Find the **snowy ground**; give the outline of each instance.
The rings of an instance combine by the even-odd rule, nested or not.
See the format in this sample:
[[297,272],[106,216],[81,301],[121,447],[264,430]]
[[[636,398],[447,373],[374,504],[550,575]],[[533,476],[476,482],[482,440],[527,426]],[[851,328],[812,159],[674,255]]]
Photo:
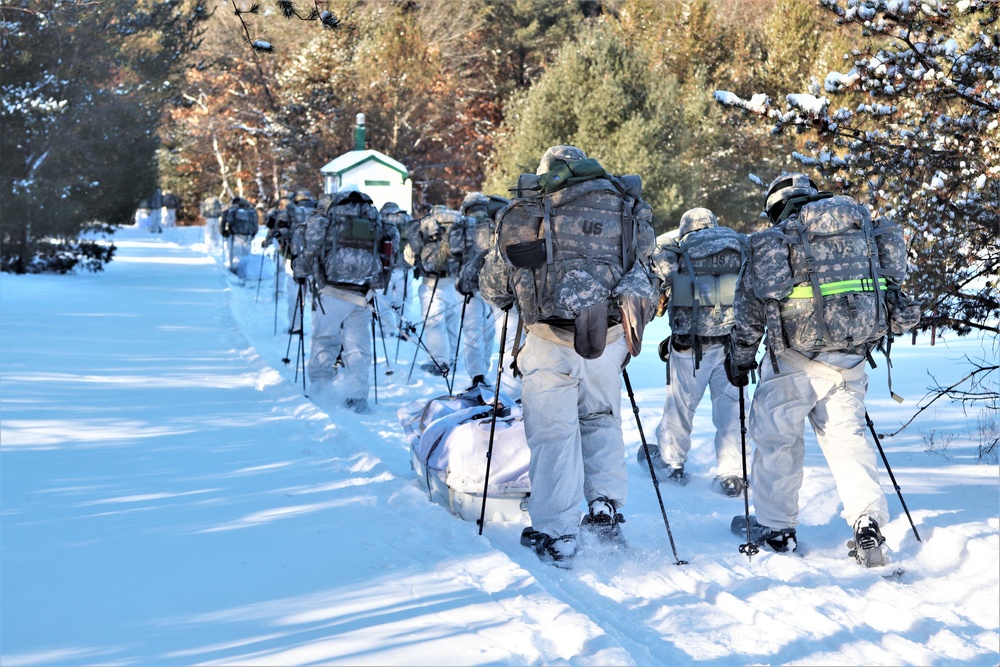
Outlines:
[[[627,396],[622,395],[631,488],[625,530],[637,553],[621,560],[583,558],[571,572],[547,566],[516,542],[524,521],[490,522],[483,533],[429,501],[416,482],[395,410],[409,401],[445,394],[444,381],[415,371],[411,386],[405,380],[413,348],[404,342],[392,377],[378,367],[379,403],[371,416],[318,408],[304,397],[292,364],[283,364],[288,342],[281,304],[276,336],[272,281],[235,286],[202,243],[199,228],[180,228],[158,235],[127,228],[117,236],[118,255],[104,273],[73,276],[0,276],[2,406],[0,518],[0,662],[6,667],[49,665],[577,664],[582,665],[785,664],[850,665],[996,665],[1000,659],[1000,487],[997,464],[977,459],[982,421],[941,400],[904,432],[883,444],[923,542],[917,542],[887,478],[893,520],[884,529],[894,562],[886,569],[864,571],[845,556],[849,529],[840,517],[834,484],[813,439],[808,446],[799,556],[762,553],[747,562],[728,526],[743,504],[714,492],[708,400],[697,415],[690,485],[662,488],[678,556],[689,564],[676,566],[652,485],[633,457],[640,440]],[[871,373],[869,410],[880,432],[893,431],[911,415],[934,375],[949,383],[964,374],[965,356],[996,358],[990,342],[946,336],[933,348],[926,337],[894,348],[894,388],[908,400],[902,407],[890,401],[882,367]],[[665,325],[659,320],[649,327],[644,354],[629,366],[645,434],[651,438],[663,403],[663,367],[654,354]],[[900,579],[883,578],[897,567],[906,570]]]

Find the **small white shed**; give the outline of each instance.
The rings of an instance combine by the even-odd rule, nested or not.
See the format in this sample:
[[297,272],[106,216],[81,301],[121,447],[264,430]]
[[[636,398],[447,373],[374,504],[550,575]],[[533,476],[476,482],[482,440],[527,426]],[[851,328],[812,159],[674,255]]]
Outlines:
[[409,177],[408,169],[404,165],[383,153],[365,148],[365,138],[364,115],[358,113],[355,131],[355,149],[336,158],[321,168],[325,193],[330,194],[352,184],[362,192],[370,196],[378,209],[390,201],[395,203],[403,210],[412,213],[412,181]]

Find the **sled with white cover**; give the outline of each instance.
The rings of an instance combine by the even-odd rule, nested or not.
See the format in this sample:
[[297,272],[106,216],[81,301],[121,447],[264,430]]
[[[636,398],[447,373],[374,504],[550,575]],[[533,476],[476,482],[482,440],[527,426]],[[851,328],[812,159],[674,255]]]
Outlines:
[[[477,388],[458,396],[447,396],[411,403],[401,408],[397,413],[411,448],[411,463],[420,483],[431,499],[447,508],[454,514],[467,521],[479,521],[481,513],[492,418],[493,393]],[[521,409],[512,399],[501,393],[493,440],[486,508],[486,520],[513,520],[526,514],[530,485],[528,479],[528,465],[530,457],[525,438]]]

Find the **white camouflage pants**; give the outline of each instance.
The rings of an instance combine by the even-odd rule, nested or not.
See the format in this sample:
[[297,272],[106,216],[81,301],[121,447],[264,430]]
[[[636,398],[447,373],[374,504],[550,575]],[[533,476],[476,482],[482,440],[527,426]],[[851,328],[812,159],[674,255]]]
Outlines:
[[434,361],[441,365],[451,366],[454,354],[460,316],[461,298],[455,287],[456,279],[452,277],[435,277],[424,275],[418,291],[421,305],[421,317],[424,321],[417,329],[423,328],[423,342]]
[[251,244],[254,237],[246,235],[237,235],[233,234],[226,239],[224,245],[224,264],[231,272],[237,272],[241,259],[251,254]]
[[[519,318],[516,308],[511,307],[507,312],[507,324],[506,341],[504,345],[503,358],[497,361],[502,364],[503,368],[500,378],[500,389],[514,400],[520,399],[522,390],[520,377],[514,377],[511,365],[514,358],[514,348]],[[495,340],[500,341],[503,335],[503,328],[505,312],[496,306],[491,306],[493,313],[493,320],[495,327]],[[492,383],[495,378],[488,378]],[[522,332],[522,340],[525,333]]]
[[406,277],[403,269],[392,269],[386,288],[375,290],[375,296],[377,303],[377,311],[381,328],[380,335],[387,337],[394,337],[398,333],[400,324],[403,317],[404,300],[403,296]]
[[[459,345],[464,352],[465,367],[470,379],[478,375],[484,376],[491,384],[495,378],[490,378],[491,363],[496,333],[494,328],[493,315],[491,308],[476,291],[465,306],[465,317]],[[460,301],[466,298],[459,294]]]
[[[367,398],[369,391],[369,372],[372,366],[371,313],[362,295],[334,296],[324,290],[320,292],[317,309],[312,312],[312,330],[310,358],[308,364],[308,375],[313,386],[320,391],[328,389],[336,375],[341,384],[345,398]],[[339,354],[344,367],[335,374],[334,366]]]
[[742,452],[739,418],[739,390],[728,382],[725,372],[725,346],[721,344],[704,345],[698,370],[696,374],[694,349],[680,351],[670,350],[670,383],[666,388],[666,398],[662,418],[655,431],[663,462],[672,467],[678,467],[686,462],[690,449],[695,412],[707,388],[710,393],[712,405],[712,419],[715,430],[715,446],[718,477],[743,476]]
[[767,356],[762,365],[760,382],[755,391],[749,417],[749,433],[755,445],[752,472],[754,503],[758,520],[762,525],[772,528],[796,527],[799,508],[799,493],[803,480],[805,421],[809,420],[835,481],[844,508],[841,516],[852,526],[860,516],[869,515],[882,525],[888,520],[887,501],[878,480],[875,450],[867,441],[864,399],[867,387],[863,356],[840,353],[821,353],[812,361],[790,350],[778,358],[780,373],[775,374]]
[[529,467],[531,491],[527,505],[533,528],[554,537],[577,533],[582,515],[581,500],[589,501],[601,496],[614,500],[620,508],[627,497],[627,479],[620,409],[621,401],[621,367],[628,351],[623,337],[608,345],[600,358],[587,360],[577,354],[571,346],[561,345],[528,333],[518,361],[522,373],[522,404],[526,437],[531,456]]

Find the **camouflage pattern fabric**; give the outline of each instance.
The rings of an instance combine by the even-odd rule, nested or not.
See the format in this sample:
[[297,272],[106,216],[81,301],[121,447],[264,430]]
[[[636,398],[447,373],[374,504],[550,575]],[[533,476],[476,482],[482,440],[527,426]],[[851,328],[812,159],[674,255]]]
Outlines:
[[221,202],[218,198],[213,196],[203,201],[201,208],[201,213],[204,218],[217,218],[221,217],[223,211]]
[[711,210],[699,207],[688,210],[682,215],[679,223],[678,234],[678,239],[684,239],[688,234],[699,230],[718,227],[718,223],[717,218]]
[[380,214],[366,195],[356,196],[351,192],[332,197],[326,209],[318,209],[308,220],[305,231],[305,249],[293,262],[293,269],[296,276],[312,275],[320,289],[328,285],[348,287],[378,287],[387,272],[379,255],[385,242],[398,244],[398,231],[392,225],[383,225]]
[[[732,306],[738,274],[744,259],[747,241],[746,236],[726,227],[708,226],[697,228],[681,237],[658,247],[652,258],[653,271],[663,282],[661,290],[669,305],[667,310],[672,335],[715,336],[728,335],[735,321]],[[698,308],[695,322],[695,300],[696,296]]]
[[400,238],[399,243],[395,246],[392,262],[392,268],[405,269],[412,268],[412,264],[407,260],[404,250],[408,231],[412,222],[412,217],[407,212],[402,210],[397,205],[393,204],[391,209],[387,203],[380,210],[384,222],[395,227]]
[[[913,303],[902,295],[899,284],[905,277],[905,245],[891,224],[871,220],[867,209],[848,196],[835,196],[808,203],[795,215],[750,237],[750,250],[737,292],[733,334],[735,363],[749,368],[765,329],[768,333],[768,348],[777,357],[788,347],[803,353],[830,351],[864,354],[891,329],[898,334],[915,324]],[[823,296],[822,288],[847,281],[861,281],[858,289],[844,289]],[[890,310],[900,312],[890,320]]]
[[449,231],[453,225],[462,221],[463,217],[460,212],[441,205],[435,205],[430,213],[410,228],[407,237],[415,264],[423,273],[441,276],[454,276],[458,269],[458,263],[451,249],[449,241]]
[[[589,308],[603,304],[615,309],[614,296],[652,298],[655,294],[646,269],[654,246],[650,207],[644,202],[623,197],[621,188],[607,179],[594,179],[567,187],[544,197],[539,195],[517,198],[500,213],[495,247],[486,254],[479,284],[482,296],[502,309],[513,295],[526,325],[549,319],[574,319]],[[510,247],[545,239],[546,260],[536,267],[515,267],[506,254]],[[633,265],[625,266],[627,256],[633,253],[639,268],[633,273]],[[631,274],[623,284],[622,278]]]
[[480,194],[483,200],[481,209],[473,209],[476,215],[464,216],[461,222],[452,226],[449,235],[449,244],[459,264],[456,286],[461,294],[471,294],[479,291],[479,273],[484,263],[486,254],[492,245],[496,227],[495,221],[486,215],[486,203],[488,199]]

